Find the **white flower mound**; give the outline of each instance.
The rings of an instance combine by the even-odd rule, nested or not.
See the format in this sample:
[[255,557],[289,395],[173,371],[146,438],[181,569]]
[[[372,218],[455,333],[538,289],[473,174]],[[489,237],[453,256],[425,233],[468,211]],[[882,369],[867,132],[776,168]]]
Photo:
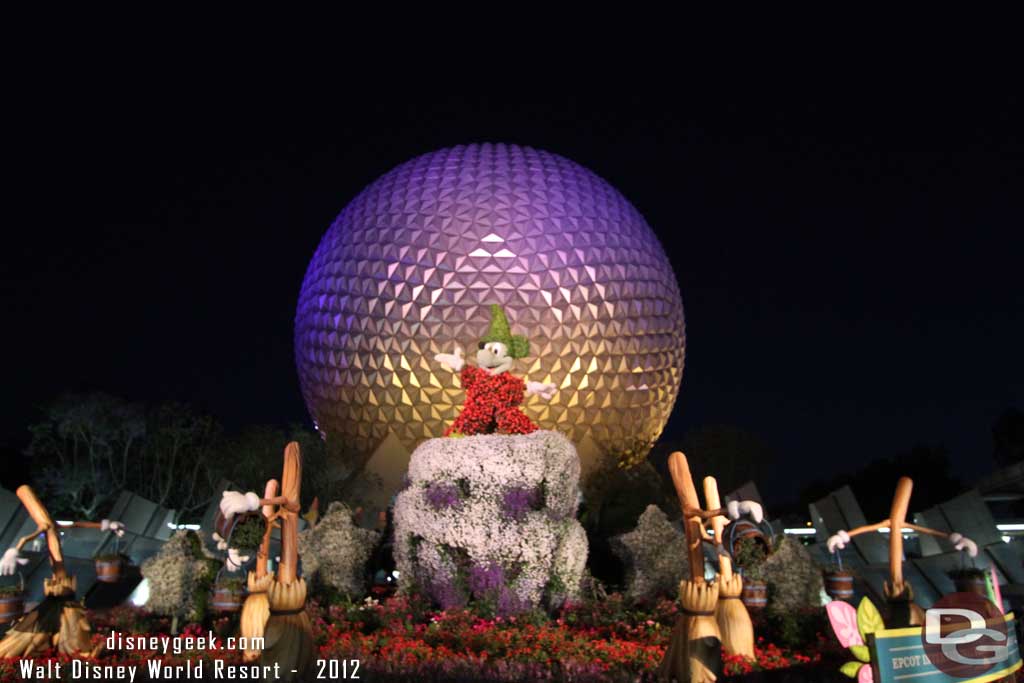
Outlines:
[[[408,486],[397,496],[394,511],[396,560],[404,591],[415,585],[446,606],[459,602],[451,597],[484,599],[483,592],[498,602],[498,611],[514,611],[559,603],[577,595],[588,551],[586,535],[575,516],[578,503],[580,466],[575,449],[563,435],[549,431],[537,431],[528,435],[486,435],[458,438],[439,438],[426,441],[411,455]],[[485,591],[488,570],[492,582],[496,572],[504,589]]]
[[204,582],[212,580],[218,560],[206,548],[193,532],[181,530],[177,532],[167,541],[156,555],[146,560],[141,567],[141,575],[149,581],[150,595],[146,608],[156,614],[194,620],[203,619],[201,593],[209,589],[209,584]]
[[651,599],[661,596],[674,596],[682,579],[689,578],[689,564],[686,540],[683,532],[670,522],[666,514],[655,505],[649,505],[641,515],[634,531],[612,538],[612,550],[626,564],[627,596],[636,599]]
[[365,589],[363,573],[367,562],[380,537],[379,532],[363,529],[355,525],[349,507],[336,501],[330,504],[326,513],[314,527],[299,534],[298,543],[304,576],[308,580],[331,588],[352,598],[361,596]]

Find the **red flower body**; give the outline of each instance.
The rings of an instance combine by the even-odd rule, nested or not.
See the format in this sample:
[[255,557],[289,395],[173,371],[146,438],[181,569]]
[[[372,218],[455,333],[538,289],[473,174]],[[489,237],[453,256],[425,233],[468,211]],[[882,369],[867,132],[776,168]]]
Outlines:
[[538,428],[519,408],[525,396],[525,384],[523,380],[507,372],[492,374],[478,367],[466,365],[459,374],[466,396],[462,410],[454,422],[445,432],[445,436],[455,433],[466,435],[488,434],[497,432],[507,434],[529,434]]

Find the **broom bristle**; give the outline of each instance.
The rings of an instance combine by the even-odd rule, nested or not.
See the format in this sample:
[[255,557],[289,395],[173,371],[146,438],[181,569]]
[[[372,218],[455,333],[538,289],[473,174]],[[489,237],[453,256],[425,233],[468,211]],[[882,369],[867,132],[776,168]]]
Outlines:
[[903,628],[911,626],[918,626],[924,624],[924,614],[922,609],[913,602],[913,587],[908,583],[903,584],[899,589],[894,588],[888,580],[883,586],[885,596],[887,601],[885,617],[885,623],[888,628]]
[[670,636],[669,642],[662,660],[657,671],[657,679],[659,683],[673,683],[673,681],[688,681],[688,659],[687,626],[688,618],[681,614],[677,618]]
[[92,631],[80,604],[68,602],[74,595],[64,592],[69,585],[73,586],[73,580],[51,584],[47,578],[45,588],[46,596],[35,609],[26,614],[13,625],[0,643],[0,657],[25,657],[37,655],[54,645],[60,653],[70,655],[90,655],[97,652],[91,641]]
[[271,584],[268,593],[270,615],[265,627],[265,647],[260,658],[261,664],[270,665],[279,664],[283,675],[281,681],[308,681],[314,671],[312,626],[308,614],[304,609],[306,594],[306,583],[301,577],[288,585],[276,581]]
[[280,665],[281,676],[279,680],[286,681],[305,682],[312,679],[315,669],[314,662],[312,626],[308,614],[304,612],[298,614],[280,615],[271,615],[266,624],[265,634],[266,640],[260,663],[264,665]]
[[[240,619],[240,634],[246,639],[246,643],[253,643],[256,639],[264,637],[266,624],[270,614],[268,591],[274,579],[274,575],[270,573],[258,578],[254,572],[249,572],[247,582],[248,594],[242,608]],[[243,651],[243,659],[248,662],[256,661],[262,653],[262,649],[251,649]]]
[[679,583],[679,599],[686,622],[686,671],[682,672],[685,678],[677,673],[677,678],[683,683],[712,683],[722,674],[722,640],[715,617],[715,608],[718,603],[718,584],[710,584],[704,581],[684,581]]
[[754,635],[752,622],[746,607],[739,598],[742,593],[742,577],[736,573],[727,579],[720,579],[719,600],[716,612],[716,618],[720,631],[722,647],[728,654],[754,658]]
[[[240,632],[247,644],[256,643],[257,639],[265,637],[266,625],[270,615],[269,601],[265,593],[249,594],[243,605],[240,618]],[[243,651],[243,659],[247,662],[252,662],[258,659],[262,653],[262,649],[256,648],[251,648]]]

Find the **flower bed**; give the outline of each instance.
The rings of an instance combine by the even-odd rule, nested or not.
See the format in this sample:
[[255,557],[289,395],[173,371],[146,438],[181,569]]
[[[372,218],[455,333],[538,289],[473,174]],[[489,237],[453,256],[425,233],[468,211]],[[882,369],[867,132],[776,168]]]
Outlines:
[[[318,614],[315,625],[321,657],[361,660],[372,680],[463,681],[653,681],[678,612],[674,603],[666,599],[646,609],[629,608],[621,596],[614,595],[602,603],[564,608],[554,620],[535,614],[504,618],[482,618],[465,609],[430,612],[403,596],[380,603],[370,600],[360,605],[336,605],[323,609],[312,607]],[[819,655],[801,654],[761,641],[757,650],[757,662],[727,657],[724,666],[729,676],[817,663]]]

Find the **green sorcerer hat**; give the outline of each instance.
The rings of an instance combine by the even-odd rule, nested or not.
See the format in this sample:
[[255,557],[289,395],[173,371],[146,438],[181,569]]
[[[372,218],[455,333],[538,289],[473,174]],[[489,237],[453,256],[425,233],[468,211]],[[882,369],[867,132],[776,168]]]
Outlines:
[[487,334],[481,339],[481,343],[500,342],[507,346],[511,357],[517,359],[525,357],[529,354],[529,340],[523,336],[511,334],[509,323],[501,306],[497,304],[491,304],[491,322]]

